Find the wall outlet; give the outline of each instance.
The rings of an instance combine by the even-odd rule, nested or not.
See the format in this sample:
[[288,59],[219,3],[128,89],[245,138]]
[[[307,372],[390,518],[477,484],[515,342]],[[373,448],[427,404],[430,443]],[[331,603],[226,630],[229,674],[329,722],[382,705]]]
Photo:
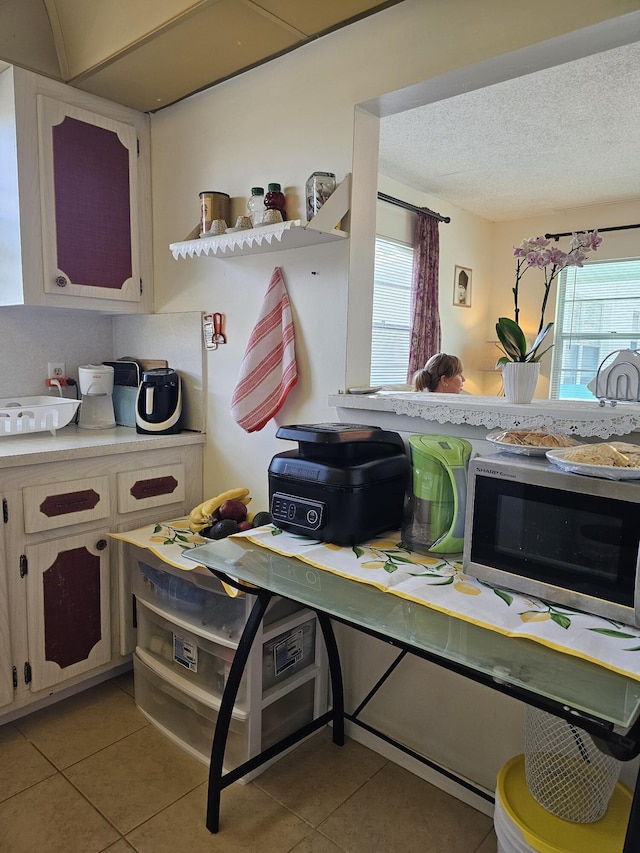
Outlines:
[[50,379],[60,379],[66,377],[65,362],[48,362],[48,372],[47,377]]

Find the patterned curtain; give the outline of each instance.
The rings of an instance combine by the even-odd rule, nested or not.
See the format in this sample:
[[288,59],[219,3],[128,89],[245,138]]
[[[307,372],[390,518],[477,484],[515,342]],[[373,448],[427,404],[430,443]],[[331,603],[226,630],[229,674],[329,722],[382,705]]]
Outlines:
[[438,219],[425,213],[418,213],[414,236],[414,252],[412,282],[412,321],[407,381],[411,382],[414,373],[423,367],[429,357],[440,351],[441,341],[441,328],[438,303],[439,242]]

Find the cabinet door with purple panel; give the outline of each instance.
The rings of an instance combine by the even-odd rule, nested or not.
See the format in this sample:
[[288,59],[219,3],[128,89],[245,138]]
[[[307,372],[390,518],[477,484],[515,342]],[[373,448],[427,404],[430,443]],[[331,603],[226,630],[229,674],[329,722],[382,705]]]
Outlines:
[[36,691],[67,680],[109,662],[111,657],[109,543],[109,529],[105,529],[25,547],[26,569],[29,660],[31,672],[30,690]]
[[38,122],[43,240],[44,292],[66,296],[83,296],[98,299],[139,302],[141,298],[138,221],[136,210],[137,184],[137,136],[135,127],[38,94]]

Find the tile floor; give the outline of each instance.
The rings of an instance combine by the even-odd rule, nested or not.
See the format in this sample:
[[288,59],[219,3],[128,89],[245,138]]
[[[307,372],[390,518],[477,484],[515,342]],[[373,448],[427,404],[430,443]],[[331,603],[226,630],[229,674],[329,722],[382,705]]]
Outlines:
[[329,730],[319,732],[247,785],[233,784],[222,793],[221,832],[212,836],[204,826],[207,770],[148,723],[133,701],[133,677],[127,674],[0,728],[0,853],[125,853],[132,850],[148,853],[372,853],[497,853],[492,820],[352,740],[339,749],[331,743]]

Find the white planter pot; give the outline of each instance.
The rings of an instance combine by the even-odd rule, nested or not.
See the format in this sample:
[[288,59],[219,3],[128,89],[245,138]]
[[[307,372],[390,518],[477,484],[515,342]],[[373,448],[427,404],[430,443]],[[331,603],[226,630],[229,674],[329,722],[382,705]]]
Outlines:
[[502,374],[505,397],[510,403],[525,404],[531,403],[535,390],[540,370],[540,362],[509,362],[503,366]]

